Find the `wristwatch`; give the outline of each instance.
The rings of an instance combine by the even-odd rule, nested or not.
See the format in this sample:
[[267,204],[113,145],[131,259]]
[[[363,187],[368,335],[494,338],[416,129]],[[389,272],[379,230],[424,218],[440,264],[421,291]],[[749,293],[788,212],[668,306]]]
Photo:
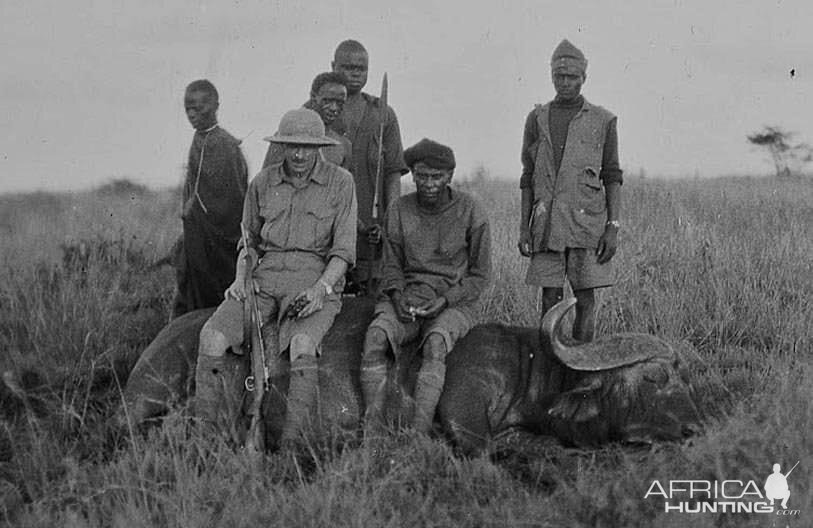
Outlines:
[[318,282],[325,288],[325,291],[326,295],[331,295],[335,292],[334,291],[331,285],[324,280],[320,278]]
[[610,226],[610,225],[616,228],[616,229],[620,229],[621,224],[619,220],[608,220],[605,225]]

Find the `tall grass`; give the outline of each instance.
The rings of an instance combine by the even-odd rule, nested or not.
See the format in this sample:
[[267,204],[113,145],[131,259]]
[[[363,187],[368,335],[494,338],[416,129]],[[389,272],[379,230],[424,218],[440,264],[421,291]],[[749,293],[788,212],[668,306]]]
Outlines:
[[[683,444],[659,444],[649,447],[610,446],[592,451],[567,449],[544,439],[498,456],[461,459],[443,441],[402,432],[366,445],[314,444],[309,452],[270,454],[259,466],[221,438],[212,438],[189,426],[182,409],[145,434],[113,433],[105,421],[117,404],[119,379],[166,320],[173,283],[172,271],[148,266],[165,255],[180,229],[171,195],[124,196],[87,194],[0,197],[0,368],[21,370],[34,366],[47,380],[22,409],[4,396],[0,442],[0,524],[12,526],[664,526],[767,526],[766,516],[742,514],[667,515],[657,501],[642,499],[652,479],[754,479],[760,486],[776,461],[786,469],[802,460],[790,478],[792,507],[802,513],[776,526],[813,526],[812,472],[813,432],[813,332],[813,187],[808,180],[735,179],[626,182],[616,286],[600,293],[599,332],[638,331],[655,333],[683,345],[708,421],[704,433]],[[493,182],[462,185],[488,203],[492,225],[494,280],[485,296],[482,319],[535,326],[540,316],[538,294],[524,284],[525,263],[516,250],[520,195],[515,185]],[[82,242],[92,248],[83,259],[63,259],[64,250]]]

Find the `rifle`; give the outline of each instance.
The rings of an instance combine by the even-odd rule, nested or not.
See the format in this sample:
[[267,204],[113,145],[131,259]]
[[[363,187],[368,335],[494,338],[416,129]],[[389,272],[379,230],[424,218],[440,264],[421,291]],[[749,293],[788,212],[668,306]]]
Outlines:
[[246,449],[252,452],[264,452],[265,431],[261,408],[264,395],[268,387],[269,375],[264,344],[261,329],[262,321],[254,289],[253,272],[259,259],[256,250],[249,245],[249,240],[245,226],[241,222],[241,236],[245,253],[245,288],[246,298],[244,302],[244,343],[249,343],[250,353],[251,373],[245,380],[245,390],[254,393],[248,413],[251,418],[251,423],[245,443]]
[[[383,137],[388,115],[387,111],[388,89],[388,83],[387,74],[385,71],[382,82],[380,101],[383,112],[379,125],[378,138],[377,164],[374,185],[374,191],[372,209],[371,213],[373,224],[378,224],[379,217],[381,184],[383,165]],[[373,280],[373,274],[374,270],[371,267],[367,281],[367,287],[368,293]],[[378,246],[373,247],[372,261],[376,261],[380,258]]]

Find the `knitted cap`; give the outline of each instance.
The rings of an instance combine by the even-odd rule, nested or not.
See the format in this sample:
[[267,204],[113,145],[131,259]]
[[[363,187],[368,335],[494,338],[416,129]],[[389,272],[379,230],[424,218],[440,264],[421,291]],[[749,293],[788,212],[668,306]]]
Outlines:
[[454,169],[456,165],[454,155],[451,148],[426,138],[424,138],[416,144],[404,151],[404,159],[407,166],[411,168],[416,164],[421,162],[433,168],[443,170],[450,170]]
[[554,73],[570,73],[583,75],[586,73],[587,61],[583,53],[570,42],[566,38],[555,48],[551,61],[551,68]]

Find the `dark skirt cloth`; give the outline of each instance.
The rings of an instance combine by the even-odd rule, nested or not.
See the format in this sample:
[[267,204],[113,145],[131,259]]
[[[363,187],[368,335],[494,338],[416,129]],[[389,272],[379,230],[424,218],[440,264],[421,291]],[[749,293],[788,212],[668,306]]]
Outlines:
[[177,276],[178,286],[173,309],[173,318],[194,310],[218,306],[224,299],[224,293],[234,280],[236,267],[236,241],[224,237],[218,229],[206,220],[204,212],[194,209],[192,214],[183,220],[184,234],[178,257]]

